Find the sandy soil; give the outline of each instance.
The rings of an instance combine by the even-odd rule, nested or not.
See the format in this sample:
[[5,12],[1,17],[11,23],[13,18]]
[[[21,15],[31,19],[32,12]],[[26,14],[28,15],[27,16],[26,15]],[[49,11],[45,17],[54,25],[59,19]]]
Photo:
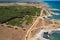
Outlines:
[[[30,28],[33,29],[33,26],[35,27],[34,30],[32,31],[32,36],[34,36],[37,33],[38,29],[55,29],[55,28],[60,28],[60,20],[55,21],[55,24],[49,23],[49,21],[48,20],[44,20],[44,22],[43,23],[41,23],[42,21],[41,20],[38,21],[38,20],[35,22],[35,24],[32,26],[32,25],[34,22],[31,25],[27,26],[26,31],[23,30],[24,28],[22,29],[21,28],[15,29],[15,28],[10,28],[6,26],[0,26],[0,40],[25,40],[26,32],[27,32],[27,35],[28,35],[28,33],[30,30],[29,30]],[[36,4],[30,4],[29,5],[25,3],[16,3],[20,5],[23,5],[23,6],[36,6]],[[14,3],[8,4],[8,3],[4,3],[2,4],[0,3],[0,6],[8,6],[8,5],[13,5]],[[41,25],[41,24],[44,24],[44,26]],[[38,7],[39,5],[37,5]],[[32,26],[32,28],[31,27]],[[39,19],[39,18],[38,18]],[[35,20],[34,20],[35,21]],[[51,21],[50,21],[51,22]]]
[[27,6],[33,6],[37,7],[42,6],[48,6],[42,3],[37,4],[31,3],[0,3],[0,6],[9,6],[14,5],[18,4],[16,5]]
[[25,31],[24,31],[20,28],[17,29],[8,27],[6,26],[0,26],[0,40],[24,40]]

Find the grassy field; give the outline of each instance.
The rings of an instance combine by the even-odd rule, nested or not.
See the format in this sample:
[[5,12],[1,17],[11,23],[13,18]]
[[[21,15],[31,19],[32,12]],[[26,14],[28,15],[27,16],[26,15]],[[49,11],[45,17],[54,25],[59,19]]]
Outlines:
[[[25,20],[27,25],[28,24],[31,23],[33,18],[32,17],[37,15],[38,17],[41,9],[39,8],[33,7],[29,7],[25,6],[25,7],[17,5],[13,5],[15,6],[0,6],[0,22],[2,22],[10,18],[15,17],[21,17],[23,18],[16,18],[6,22],[9,22],[6,24],[13,25],[22,26],[22,24]],[[24,16],[25,17],[23,17],[23,16]]]

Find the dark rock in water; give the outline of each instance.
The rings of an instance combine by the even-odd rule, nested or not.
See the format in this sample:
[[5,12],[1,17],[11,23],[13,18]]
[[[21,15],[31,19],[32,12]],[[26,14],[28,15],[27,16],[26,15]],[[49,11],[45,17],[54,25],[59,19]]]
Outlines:
[[48,34],[48,32],[44,32],[44,34]]
[[43,37],[44,38],[49,39],[48,34],[48,32],[44,32]]

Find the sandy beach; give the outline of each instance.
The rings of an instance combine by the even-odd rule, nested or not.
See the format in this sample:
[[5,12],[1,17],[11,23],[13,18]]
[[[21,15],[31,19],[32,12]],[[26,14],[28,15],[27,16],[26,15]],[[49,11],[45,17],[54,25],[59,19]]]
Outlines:
[[[47,6],[47,5],[40,3],[39,4],[34,4],[34,3],[28,4],[28,3],[0,3],[0,6],[12,6],[12,5],[15,5],[17,4],[22,6],[34,6],[38,8],[40,8],[41,5],[41,9],[39,14],[41,15],[35,18],[35,20],[32,22],[33,23],[26,27],[26,28],[19,28],[15,30],[14,28],[8,28],[7,26],[4,26],[2,27],[0,26],[0,30],[2,30],[2,32],[0,31],[1,34],[0,35],[5,37],[2,37],[2,40],[4,40],[7,39],[7,37],[8,37],[8,40],[12,39],[11,40],[49,40],[49,39],[45,39],[45,38],[43,38],[43,34],[45,32],[51,33],[51,31],[56,31],[57,30],[58,31],[59,30],[60,31],[60,20],[48,19],[48,16],[51,16],[52,13],[54,12],[51,12],[49,13],[48,10],[53,10],[52,8],[42,8],[42,6]],[[46,15],[44,14],[44,11],[46,12]],[[11,37],[8,37],[8,35]],[[6,36],[6,39],[5,36]],[[12,31],[12,30],[14,30]],[[12,32],[10,33],[10,32]],[[4,29],[4,30],[3,30]],[[7,35],[8,34],[8,35]],[[7,36],[6,35],[7,35]],[[15,37],[16,36],[16,37]],[[13,38],[12,38],[13,37]]]

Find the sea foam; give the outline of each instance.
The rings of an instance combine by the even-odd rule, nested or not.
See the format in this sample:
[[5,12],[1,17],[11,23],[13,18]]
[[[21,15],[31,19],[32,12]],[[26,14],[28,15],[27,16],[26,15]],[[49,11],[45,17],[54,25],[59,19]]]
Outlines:
[[[57,31],[60,31],[60,28],[56,29],[49,29],[49,30],[47,29],[43,29],[38,32],[34,37],[33,40],[37,40],[38,37],[40,40],[49,40],[51,39],[47,39],[43,37],[43,33],[45,32],[49,32],[47,33],[50,34],[50,35]],[[49,37],[49,36],[48,35],[48,37]]]
[[60,9],[51,9],[49,10],[60,11]]

